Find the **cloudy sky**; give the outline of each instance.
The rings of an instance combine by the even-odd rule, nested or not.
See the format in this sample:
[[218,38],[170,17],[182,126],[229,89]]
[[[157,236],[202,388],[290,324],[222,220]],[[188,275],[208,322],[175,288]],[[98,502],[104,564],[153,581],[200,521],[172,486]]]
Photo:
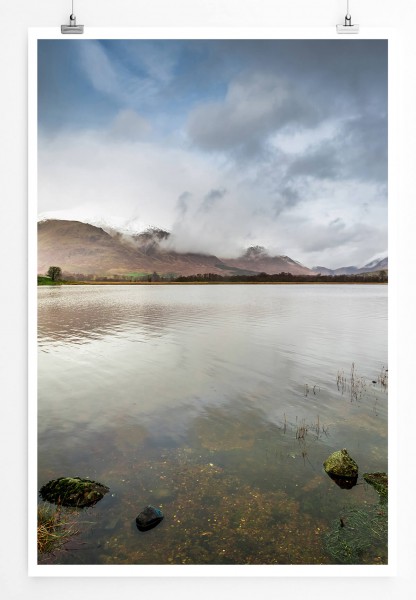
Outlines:
[[67,40],[39,40],[38,45],[38,162],[39,170],[38,217],[66,218],[139,230],[149,225],[169,229],[176,250],[211,252],[224,257],[236,256],[249,245],[261,244],[274,254],[286,254],[308,266],[320,265],[334,268],[347,265],[360,265],[387,252],[387,41],[379,40]]

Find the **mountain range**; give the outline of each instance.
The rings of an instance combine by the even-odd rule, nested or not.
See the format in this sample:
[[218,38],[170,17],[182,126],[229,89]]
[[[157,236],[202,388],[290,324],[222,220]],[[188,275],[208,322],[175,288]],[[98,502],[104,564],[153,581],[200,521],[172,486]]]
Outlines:
[[284,272],[296,275],[332,274],[372,271],[387,268],[376,263],[370,268],[345,267],[356,271],[329,270],[324,267],[315,267],[311,269],[285,255],[271,256],[262,246],[252,246],[237,258],[229,258],[190,252],[178,253],[172,247],[169,232],[153,226],[139,233],[126,233],[110,227],[103,228],[79,221],[50,219],[38,221],[38,274],[45,274],[51,265],[60,266],[64,274],[110,277],[117,275],[138,275],[156,272],[160,275],[169,275],[174,276],[213,273],[221,275],[254,275],[262,272],[272,274]]
[[388,256],[380,259],[376,259],[366,264],[362,267],[351,266],[341,267],[334,270],[324,267],[319,266],[311,267],[313,271],[321,274],[322,275],[343,275],[345,274],[350,275],[384,270],[388,270]]

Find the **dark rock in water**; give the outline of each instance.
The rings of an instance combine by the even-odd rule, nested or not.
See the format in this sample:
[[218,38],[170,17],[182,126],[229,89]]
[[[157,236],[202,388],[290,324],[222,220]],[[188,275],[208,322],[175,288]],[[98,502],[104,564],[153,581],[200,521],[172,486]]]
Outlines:
[[342,450],[334,452],[323,464],[325,470],[330,477],[341,487],[347,489],[351,488],[356,484],[358,476],[358,466],[348,453],[346,449],[342,449]]
[[146,531],[153,528],[157,525],[163,520],[164,516],[161,510],[154,507],[150,506],[145,507],[143,511],[136,517],[136,522],[137,528],[141,531]]
[[358,476],[352,477],[351,478],[347,477],[341,477],[331,474],[333,473],[328,473],[329,476],[340,488],[345,489],[350,489],[356,485],[357,484]]
[[95,504],[104,497],[105,494],[109,491],[108,487],[100,483],[87,479],[82,479],[78,477],[63,477],[50,481],[41,488],[39,492],[43,500],[53,503],[65,506],[78,507],[87,507]]
[[376,472],[378,473],[367,473],[363,474],[363,477],[366,482],[374,487],[379,494],[382,502],[387,500],[388,494],[388,477],[386,473]]

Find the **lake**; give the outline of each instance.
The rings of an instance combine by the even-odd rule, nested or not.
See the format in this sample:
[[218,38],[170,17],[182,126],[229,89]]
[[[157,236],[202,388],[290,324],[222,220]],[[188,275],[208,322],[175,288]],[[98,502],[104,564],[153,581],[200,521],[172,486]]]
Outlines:
[[[38,486],[64,475],[89,478],[107,485],[111,489],[97,505],[75,513],[80,533],[68,543],[64,551],[41,560],[62,564],[387,564],[386,506],[380,504],[377,492],[362,479],[363,473],[387,471],[387,285],[94,285],[38,287]],[[343,489],[324,472],[323,463],[332,452],[345,447],[360,467],[357,485]],[[155,528],[143,533],[136,528],[135,517],[149,504],[162,509],[165,519]]]

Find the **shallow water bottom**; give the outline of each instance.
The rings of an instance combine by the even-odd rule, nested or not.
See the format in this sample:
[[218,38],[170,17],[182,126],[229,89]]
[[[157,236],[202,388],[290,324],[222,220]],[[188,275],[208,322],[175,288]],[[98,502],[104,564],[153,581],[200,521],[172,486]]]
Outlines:
[[[263,425],[259,423],[232,422],[224,436],[211,431],[212,420],[201,419],[194,431],[192,446],[152,448],[152,442],[139,427],[132,427],[130,432],[118,432],[108,444],[103,466],[92,477],[110,486],[110,492],[94,507],[72,512],[80,531],[56,556],[42,556],[40,562],[64,564],[206,564],[248,565],[253,564],[387,564],[387,527],[375,532],[370,522],[375,514],[387,524],[387,507],[380,504],[378,493],[361,479],[351,490],[341,489],[323,470],[321,460],[326,451],[327,434],[304,425],[303,438],[299,439],[299,427]],[[152,530],[141,532],[136,528],[135,517],[149,504],[162,509],[165,519]],[[356,525],[354,510],[360,510],[360,531],[351,535]]]

